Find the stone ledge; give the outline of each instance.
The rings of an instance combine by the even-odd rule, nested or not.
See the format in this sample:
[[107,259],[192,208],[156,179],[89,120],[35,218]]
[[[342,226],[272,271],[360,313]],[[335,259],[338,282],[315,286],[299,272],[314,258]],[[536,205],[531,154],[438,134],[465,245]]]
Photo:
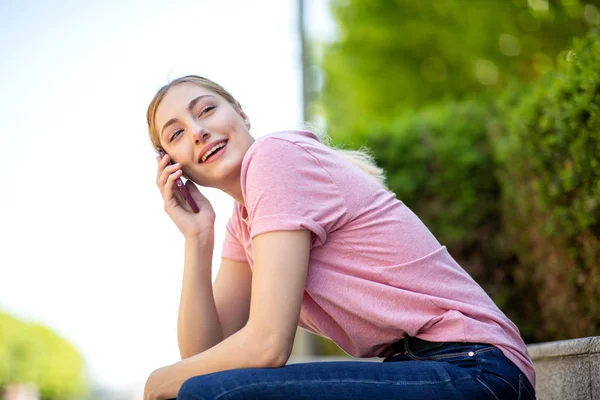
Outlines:
[[550,358],[571,356],[584,355],[588,355],[596,353],[600,353],[600,337],[588,337],[577,339],[565,340],[536,344],[532,344],[527,346],[530,357],[534,360],[538,360]]
[[576,400],[585,399],[600,400],[600,337],[583,338],[528,345],[528,350],[536,371],[536,386],[537,398],[541,400],[552,399],[572,399]]

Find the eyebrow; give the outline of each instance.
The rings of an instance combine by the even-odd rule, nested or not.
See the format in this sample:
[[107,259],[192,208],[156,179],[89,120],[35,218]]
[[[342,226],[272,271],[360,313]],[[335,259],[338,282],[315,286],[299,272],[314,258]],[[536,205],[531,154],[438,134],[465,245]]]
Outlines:
[[[211,95],[200,95],[191,101],[188,105],[187,110],[191,112],[191,111],[197,103],[201,100],[206,97],[214,97]],[[161,130],[161,136],[163,136],[166,128],[175,123],[178,121],[176,118],[172,118],[166,122],[163,126]]]

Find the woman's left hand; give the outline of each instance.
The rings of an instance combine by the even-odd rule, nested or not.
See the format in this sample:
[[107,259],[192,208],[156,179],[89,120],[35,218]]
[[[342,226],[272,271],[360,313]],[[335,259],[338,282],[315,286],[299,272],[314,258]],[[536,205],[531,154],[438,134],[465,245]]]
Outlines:
[[146,382],[144,392],[143,400],[161,400],[176,399],[179,387],[173,387],[173,382],[176,382],[171,375],[172,375],[172,366],[167,366],[158,369],[152,372]]

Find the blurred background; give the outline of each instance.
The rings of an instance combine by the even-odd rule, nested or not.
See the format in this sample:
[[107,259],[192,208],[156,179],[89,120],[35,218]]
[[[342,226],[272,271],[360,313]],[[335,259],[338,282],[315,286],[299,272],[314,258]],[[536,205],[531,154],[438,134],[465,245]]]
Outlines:
[[[176,321],[183,261],[183,239],[164,212],[155,184],[156,156],[147,136],[145,109],[158,87],[189,72],[211,78],[232,92],[249,113],[255,138],[279,130],[302,128],[305,121],[329,134],[335,148],[368,148],[387,174],[387,186],[414,211],[519,328],[527,343],[600,335],[600,6],[600,0],[343,0],[102,1],[6,1],[0,2],[0,117],[4,150],[0,162],[0,381],[6,399],[139,399],[147,376],[154,370],[177,361]],[[216,190],[202,189],[217,211],[213,278],[220,261],[221,243],[234,201]],[[294,355],[344,355],[332,342],[299,332]]]

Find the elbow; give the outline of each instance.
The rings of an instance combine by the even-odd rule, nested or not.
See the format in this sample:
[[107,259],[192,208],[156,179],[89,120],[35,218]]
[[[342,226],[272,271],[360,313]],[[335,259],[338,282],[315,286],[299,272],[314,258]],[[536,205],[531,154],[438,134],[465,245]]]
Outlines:
[[290,354],[284,351],[278,351],[275,349],[270,349],[269,354],[264,353],[260,359],[260,363],[259,368],[277,368],[282,367],[286,364],[289,359]]
[[267,359],[268,364],[267,366],[271,368],[276,368],[283,367],[288,362],[290,355],[291,351],[288,351],[284,349],[279,350],[281,351],[276,351],[272,354],[268,360]]
[[266,332],[262,330],[260,331],[254,331],[255,334],[251,334],[251,338],[257,338],[249,340],[249,343],[253,343],[255,348],[258,352],[255,359],[259,368],[276,368],[284,366],[288,361],[291,353],[293,342],[293,336],[291,339],[286,337],[280,332]]
[[270,337],[271,338],[265,340],[265,336],[263,336],[263,346],[256,346],[257,349],[261,349],[261,353],[258,358],[260,365],[259,367],[268,368],[278,368],[284,366],[287,362],[291,354],[291,344],[288,345],[287,341],[275,334]]

